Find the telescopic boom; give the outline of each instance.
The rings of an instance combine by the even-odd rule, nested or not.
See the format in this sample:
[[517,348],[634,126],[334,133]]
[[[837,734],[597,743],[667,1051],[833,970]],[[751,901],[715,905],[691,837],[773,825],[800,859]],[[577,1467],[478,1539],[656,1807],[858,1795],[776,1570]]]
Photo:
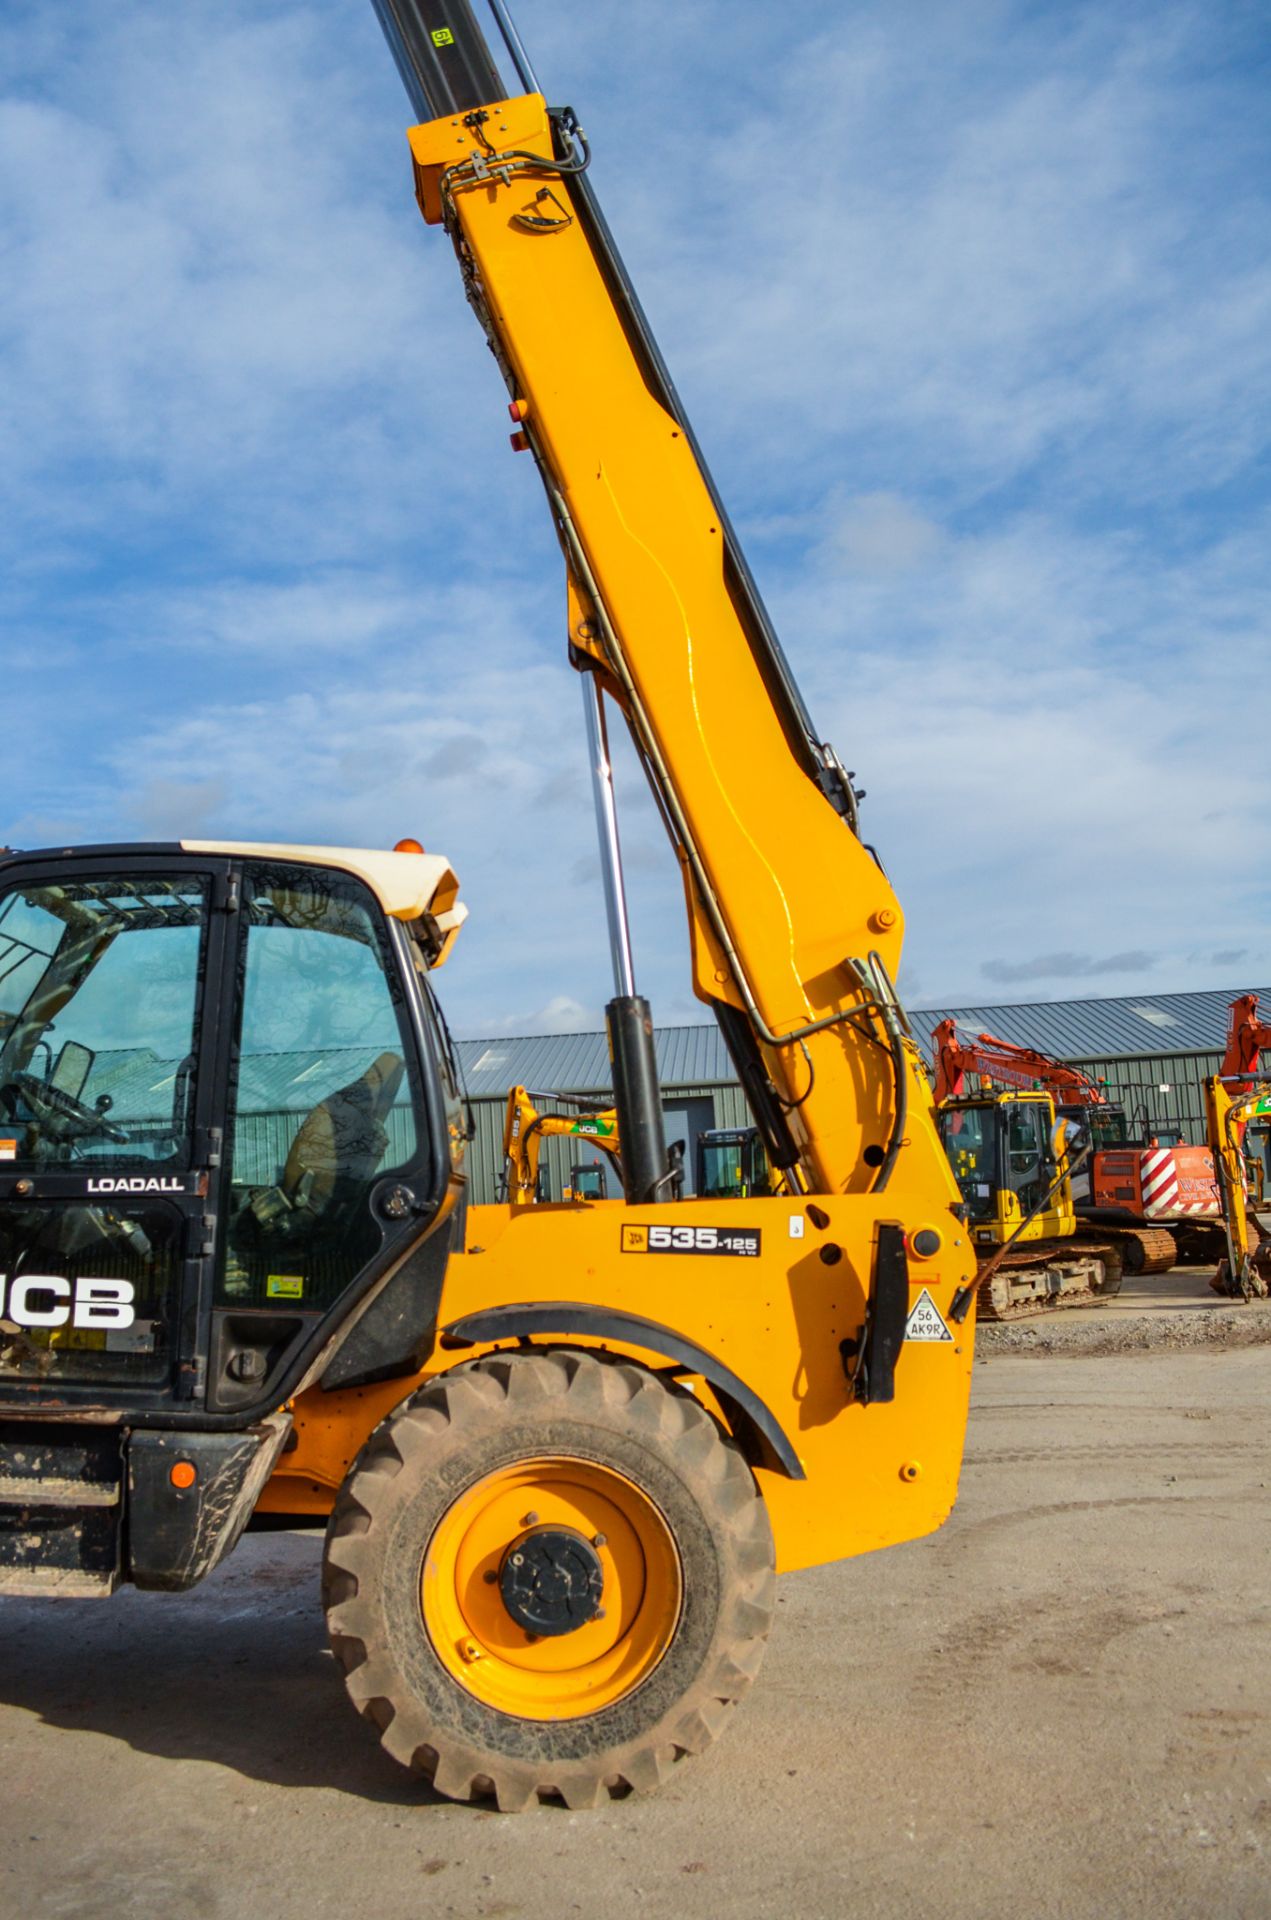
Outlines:
[[[871,1193],[887,1190],[907,1143],[914,1176],[942,1209],[955,1199],[931,1118],[926,1073],[891,984],[900,956],[902,914],[875,856],[859,842],[852,781],[813,725],[588,180],[589,146],[569,109],[549,109],[539,93],[495,98],[494,62],[466,0],[442,6],[419,0],[376,0],[413,102],[433,116],[410,135],[422,212],[451,233],[468,291],[506,380],[518,429],[513,442],[534,452],[567,559],[571,658],[623,712],[683,869],[692,942],[694,991],[715,1011],[774,1164],[793,1190]],[[515,38],[502,6],[497,23]]]

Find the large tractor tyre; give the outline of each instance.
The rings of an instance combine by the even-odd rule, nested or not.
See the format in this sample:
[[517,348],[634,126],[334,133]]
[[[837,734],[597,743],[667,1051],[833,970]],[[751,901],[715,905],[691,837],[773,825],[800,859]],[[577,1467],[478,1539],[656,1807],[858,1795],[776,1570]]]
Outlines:
[[709,1746],[758,1672],[774,1610],[773,1544],[767,1512],[745,1459],[692,1396],[635,1365],[559,1350],[494,1356],[446,1374],[418,1392],[375,1430],[351,1469],[330,1517],[324,1563],[324,1600],[332,1643],[354,1704],[378,1729],[387,1752],[454,1799],[493,1798],[504,1811],[555,1800],[577,1809],[659,1785],[676,1762]]

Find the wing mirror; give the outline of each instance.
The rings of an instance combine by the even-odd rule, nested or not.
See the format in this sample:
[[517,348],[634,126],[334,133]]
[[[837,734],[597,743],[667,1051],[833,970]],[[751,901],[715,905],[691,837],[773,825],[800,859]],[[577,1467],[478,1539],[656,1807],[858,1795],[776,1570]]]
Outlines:
[[95,1051],[78,1042],[68,1040],[62,1045],[49,1075],[48,1084],[75,1099],[79,1099],[96,1057]]

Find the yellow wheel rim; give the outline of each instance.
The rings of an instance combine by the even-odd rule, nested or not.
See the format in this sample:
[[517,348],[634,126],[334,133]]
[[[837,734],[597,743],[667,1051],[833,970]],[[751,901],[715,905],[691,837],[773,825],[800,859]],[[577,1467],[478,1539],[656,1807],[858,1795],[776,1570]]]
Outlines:
[[[427,1547],[420,1586],[425,1629],[443,1666],[467,1692],[499,1711],[533,1720],[560,1720],[591,1714],[623,1698],[655,1669],[673,1638],[683,1605],[680,1560],[667,1522],[651,1498],[622,1474],[586,1459],[554,1456],[522,1460],[483,1478],[459,1496],[440,1521]],[[570,1530],[589,1542],[602,1570],[601,1613],[573,1631],[536,1638],[507,1611],[499,1579],[504,1560],[538,1529]]]

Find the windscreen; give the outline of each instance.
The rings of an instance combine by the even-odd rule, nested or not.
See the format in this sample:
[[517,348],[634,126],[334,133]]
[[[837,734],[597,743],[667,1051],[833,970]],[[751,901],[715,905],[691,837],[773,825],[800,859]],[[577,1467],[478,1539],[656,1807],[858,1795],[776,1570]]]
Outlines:
[[937,1116],[940,1133],[954,1176],[972,1219],[991,1218],[995,1210],[994,1196],[997,1183],[997,1108],[992,1105],[950,1105],[941,1109]]
[[0,898],[0,1162],[19,1168],[66,1168],[112,1160],[184,1163],[187,1153],[206,914],[206,882],[199,877],[81,879],[14,890]]

